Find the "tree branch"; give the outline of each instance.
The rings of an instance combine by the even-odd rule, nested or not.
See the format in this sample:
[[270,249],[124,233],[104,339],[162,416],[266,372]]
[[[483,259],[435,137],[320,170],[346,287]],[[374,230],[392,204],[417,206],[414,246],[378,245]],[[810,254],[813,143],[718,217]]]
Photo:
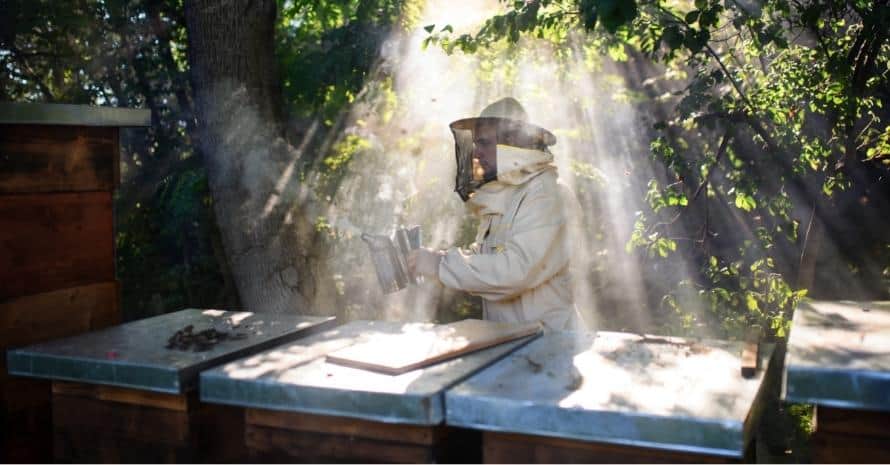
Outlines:
[[[732,129],[727,129],[722,138],[715,156],[714,162],[711,166],[712,168],[716,166],[725,151],[728,144],[732,137],[731,134]],[[650,234],[657,228],[670,225],[676,222],[688,209],[680,209],[675,216],[668,221],[655,223],[651,227],[647,229],[647,234]],[[696,200],[704,189],[709,183],[710,177],[714,169],[709,169],[708,173],[699,185],[693,195],[689,200],[689,204]]]

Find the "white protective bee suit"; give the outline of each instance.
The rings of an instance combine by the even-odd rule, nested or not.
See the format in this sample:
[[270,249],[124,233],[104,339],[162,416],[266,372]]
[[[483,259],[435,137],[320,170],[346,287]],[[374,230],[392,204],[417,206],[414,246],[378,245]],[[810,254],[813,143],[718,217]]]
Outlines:
[[557,174],[550,151],[519,148],[505,145],[498,145],[497,179],[479,186],[465,204],[481,220],[472,250],[449,249],[439,263],[439,280],[447,287],[483,297],[484,319],[503,322],[523,322],[540,321],[550,330],[583,330],[582,320],[574,304],[569,266],[571,251],[569,240],[569,218],[578,207],[573,193],[557,182]]

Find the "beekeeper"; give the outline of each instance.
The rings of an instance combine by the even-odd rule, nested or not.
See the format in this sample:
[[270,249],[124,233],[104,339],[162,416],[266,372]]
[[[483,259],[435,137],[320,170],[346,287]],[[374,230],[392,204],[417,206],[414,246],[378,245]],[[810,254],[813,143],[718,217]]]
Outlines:
[[527,114],[519,101],[508,97],[488,105],[477,118],[462,119],[449,124],[455,139],[457,166],[455,189],[470,211],[481,219],[476,239],[469,252],[456,248],[440,251],[423,248],[413,251],[408,258],[409,269],[414,273],[440,281],[444,286],[482,297],[484,319],[505,322],[541,322],[550,330],[582,330],[582,321],[574,304],[569,265],[571,253],[568,225],[569,213],[577,208],[577,202],[572,192],[557,182],[557,171],[549,147],[557,142],[551,131],[529,123]]

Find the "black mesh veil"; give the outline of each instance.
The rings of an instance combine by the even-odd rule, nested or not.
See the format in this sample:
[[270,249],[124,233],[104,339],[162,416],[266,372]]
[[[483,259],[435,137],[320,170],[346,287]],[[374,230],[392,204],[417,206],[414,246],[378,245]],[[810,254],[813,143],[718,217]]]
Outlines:
[[465,203],[478,186],[478,182],[474,182],[473,169],[473,160],[472,158],[474,145],[473,138],[473,130],[461,129],[452,127],[451,130],[453,134],[455,142],[456,170],[455,191]]

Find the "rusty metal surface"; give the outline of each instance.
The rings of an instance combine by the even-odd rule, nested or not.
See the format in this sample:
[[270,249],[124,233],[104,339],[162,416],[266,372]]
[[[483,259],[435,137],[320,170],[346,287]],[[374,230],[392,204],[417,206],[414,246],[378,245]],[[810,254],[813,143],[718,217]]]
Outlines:
[[[742,343],[722,341],[686,341],[675,338],[644,337],[636,334],[601,332],[595,334],[559,332],[547,334],[449,390],[446,395],[446,424],[470,428],[673,450],[740,458],[750,438],[752,421],[761,402],[764,370],[759,370],[754,378],[744,379],[740,372]],[[765,344],[761,351],[761,367],[766,367],[775,347]]]
[[151,115],[150,110],[92,106],[88,105],[21,103],[14,103],[2,102],[0,106],[0,124],[35,124],[122,127],[138,127],[151,126]]
[[396,376],[333,364],[325,361],[325,355],[367,338],[384,334],[432,332],[433,324],[372,321],[354,321],[342,326],[203,372],[200,391],[202,401],[248,407],[360,418],[391,423],[434,425],[444,420],[444,391],[449,387],[506,355],[531,340],[534,336],[503,344]]
[[800,304],[796,310],[788,343],[783,384],[783,399],[788,402],[809,403],[844,408],[890,411],[890,301],[877,302],[829,301],[808,301]]
[[[292,340],[333,325],[334,317],[319,317],[210,310],[186,309],[101,330],[7,351],[8,372],[14,375],[112,385],[168,393],[182,393],[197,386],[198,375],[201,370]],[[201,352],[166,349],[170,336],[187,325],[192,325],[196,331],[210,329],[243,335],[238,338],[224,340]]]

